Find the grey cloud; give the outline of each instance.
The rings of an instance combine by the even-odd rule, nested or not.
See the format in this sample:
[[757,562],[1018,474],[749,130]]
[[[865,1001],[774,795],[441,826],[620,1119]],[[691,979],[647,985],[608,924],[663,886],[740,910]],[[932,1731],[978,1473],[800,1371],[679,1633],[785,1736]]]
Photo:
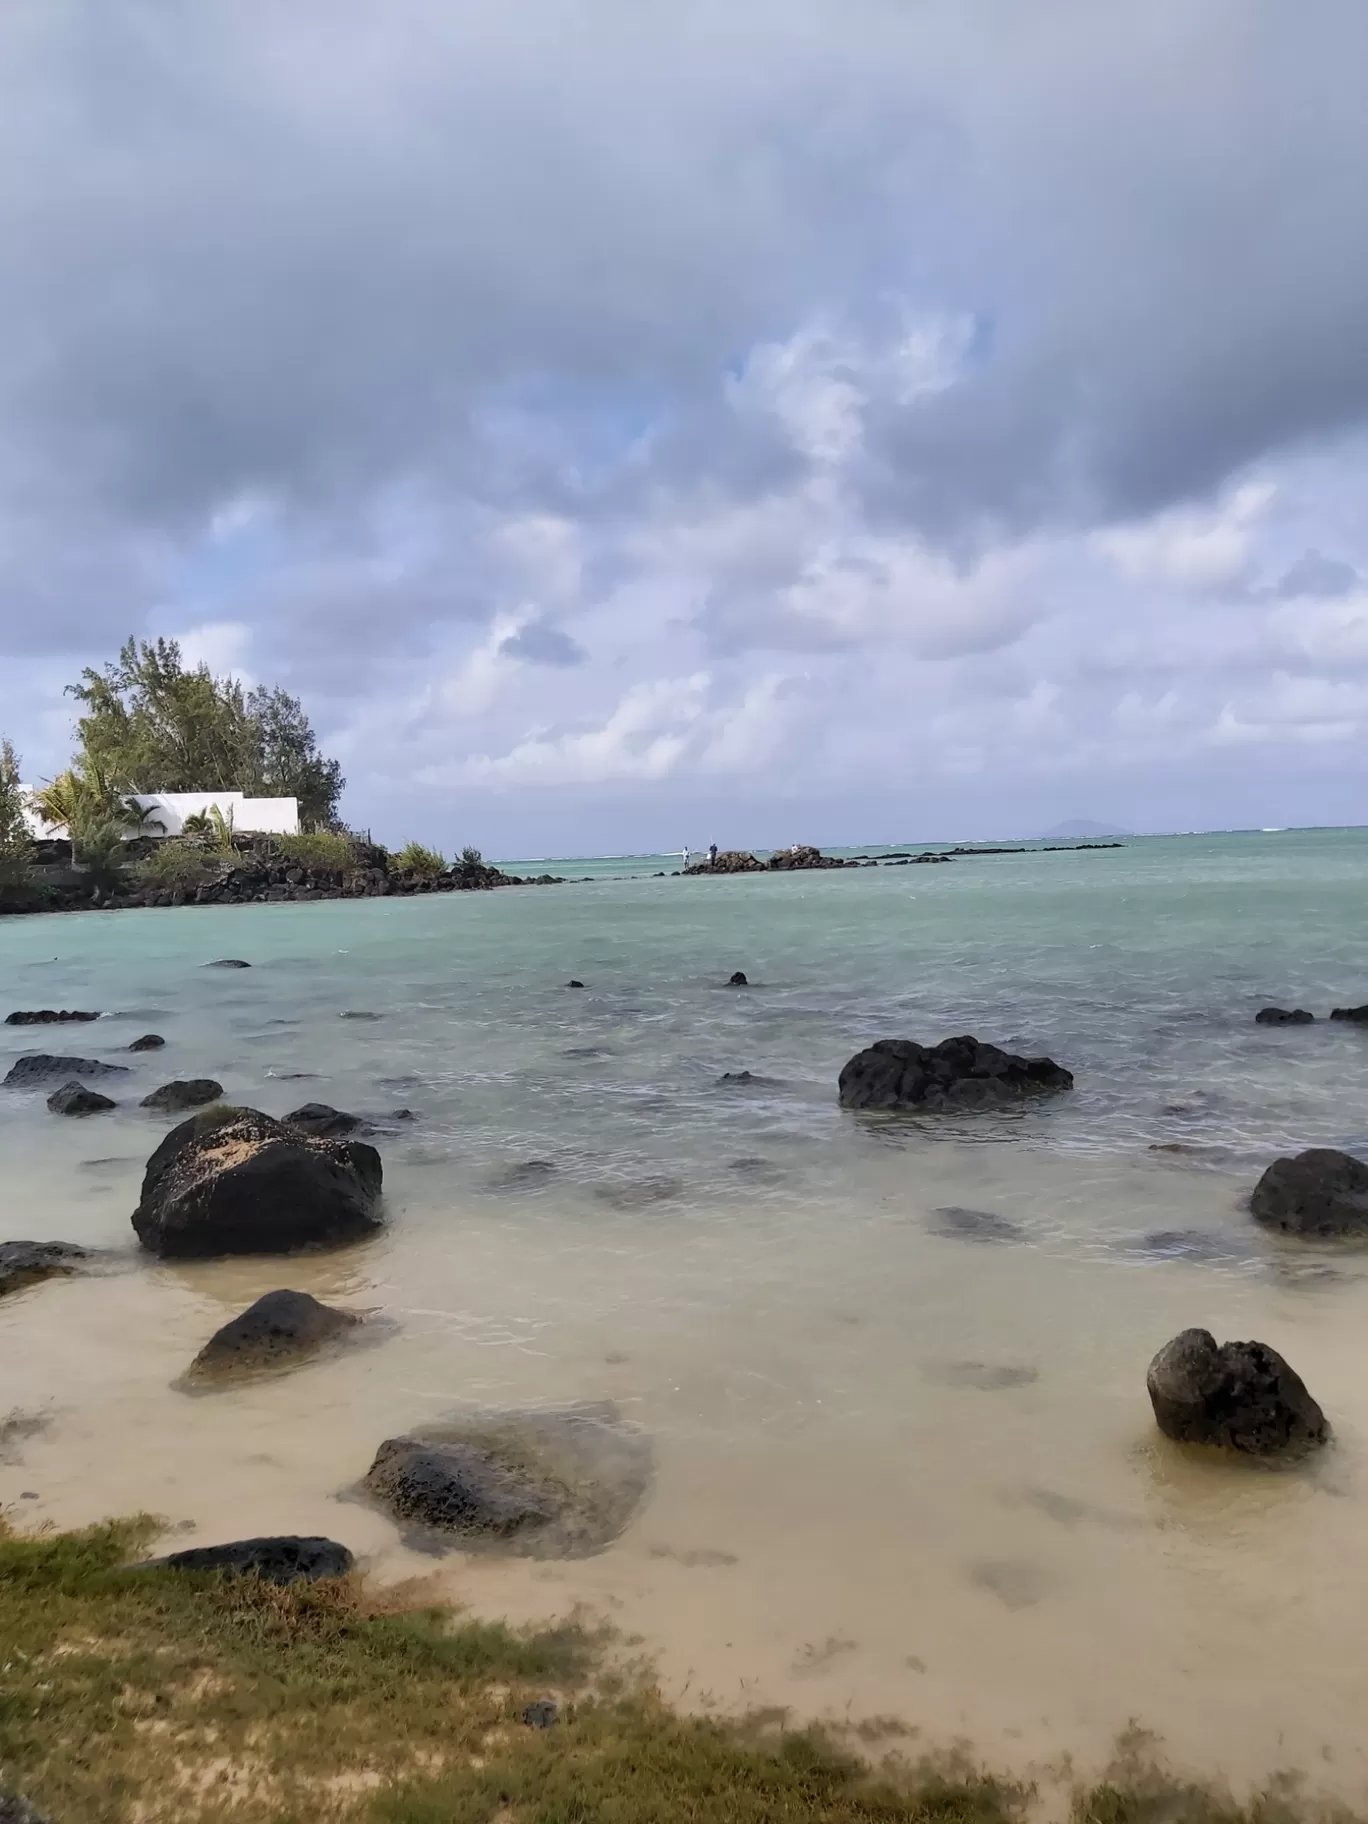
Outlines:
[[499,650],[503,655],[546,666],[568,668],[584,663],[588,655],[582,647],[561,629],[543,621],[534,621],[526,624],[500,643]]
[[1329,599],[1350,594],[1360,587],[1363,580],[1353,566],[1345,562],[1326,557],[1316,550],[1308,549],[1290,567],[1278,583],[1276,593],[1283,599],[1306,597]]

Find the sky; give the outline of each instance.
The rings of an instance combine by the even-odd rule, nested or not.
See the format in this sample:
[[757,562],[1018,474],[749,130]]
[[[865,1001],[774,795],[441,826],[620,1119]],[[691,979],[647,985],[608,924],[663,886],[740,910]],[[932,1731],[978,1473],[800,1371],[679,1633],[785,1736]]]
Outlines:
[[380,837],[519,855],[1031,835],[1072,817],[1152,831],[1368,821],[1368,228],[1368,8],[1349,0],[879,0],[384,0],[49,0],[0,8],[0,714],[31,778],[51,777],[71,751],[72,704],[62,688],[133,635],[169,634],[218,671],[295,690],[347,774],[346,819]]

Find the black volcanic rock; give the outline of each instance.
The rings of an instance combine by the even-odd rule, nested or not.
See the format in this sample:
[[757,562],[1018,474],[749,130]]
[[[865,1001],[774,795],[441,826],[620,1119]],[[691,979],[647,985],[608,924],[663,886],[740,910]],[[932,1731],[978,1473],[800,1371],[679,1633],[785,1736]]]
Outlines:
[[269,1536],[208,1546],[189,1548],[146,1563],[143,1568],[258,1577],[263,1581],[279,1585],[346,1576],[354,1566],[353,1554],[344,1546],[325,1537]]
[[51,1112],[69,1116],[83,1116],[108,1111],[117,1106],[114,1100],[75,1081],[70,1081],[47,1097],[47,1107]]
[[328,1307],[307,1293],[282,1288],[266,1294],[216,1332],[198,1353],[188,1372],[188,1380],[204,1382],[246,1377],[290,1367],[305,1360],[359,1326],[363,1319],[353,1312]]
[[374,1235],[382,1225],[379,1207],[383,1168],[377,1151],[361,1141],[317,1139],[253,1109],[209,1108],[171,1130],[149,1160],[133,1225],[144,1247],[167,1258],[208,1258],[236,1254],[281,1254],[309,1248],[340,1246]]
[[1274,1457],[1300,1454],[1324,1442],[1330,1433],[1323,1413],[1301,1380],[1277,1352],[1260,1342],[1231,1342],[1218,1346],[1209,1331],[1194,1328],[1182,1332],[1161,1349],[1150,1364],[1146,1383],[1160,1431],[1175,1441],[1210,1445],[1251,1456]]
[[851,1058],[838,1079],[842,1107],[863,1110],[973,1110],[1014,1105],[1033,1097],[1072,1088],[1073,1075],[1047,1057],[1027,1058],[1011,1054],[969,1036],[947,1039],[930,1049],[910,1040],[882,1040]]
[[78,1057],[47,1054],[29,1054],[18,1059],[3,1079],[6,1086],[18,1088],[37,1087],[54,1079],[99,1078],[128,1073],[128,1067],[113,1065],[101,1061]]
[[1368,1165],[1351,1155],[1332,1149],[1309,1149],[1295,1156],[1277,1159],[1265,1171],[1250,1198],[1251,1212],[1262,1225],[1302,1237],[1368,1237]]
[[9,1014],[4,1022],[8,1025],[23,1026],[44,1024],[93,1022],[101,1017],[99,1012],[43,1009],[31,1011],[16,1011]]
[[182,1112],[207,1105],[220,1099],[223,1094],[223,1085],[212,1079],[175,1080],[159,1087],[141,1100],[140,1107],[166,1112]]
[[50,1277],[68,1275],[77,1271],[79,1264],[87,1258],[87,1251],[73,1243],[21,1241],[0,1243],[0,1298]]
[[1304,1009],[1289,1010],[1270,1006],[1262,1009],[1255,1015],[1255,1024],[1274,1026],[1303,1025],[1315,1022],[1315,1015]]

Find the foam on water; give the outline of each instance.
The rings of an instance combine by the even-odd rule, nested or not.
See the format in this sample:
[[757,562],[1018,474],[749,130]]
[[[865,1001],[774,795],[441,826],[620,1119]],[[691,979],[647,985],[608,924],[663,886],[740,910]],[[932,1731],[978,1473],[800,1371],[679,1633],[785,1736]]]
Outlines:
[[[415,1568],[387,1519],[344,1501],[383,1437],[457,1409],[613,1398],[651,1434],[658,1468],[650,1505],[604,1556],[564,1566],[450,1558],[443,1575],[484,1610],[537,1620],[587,1599],[658,1652],[668,1686],[695,1701],[789,1703],[804,1713],[903,1713],[936,1740],[964,1734],[999,1764],[1072,1751],[1095,1763],[1133,1717],[1159,1732],[1183,1761],[1243,1779],[1289,1764],[1362,1798],[1368,1497],[1368,1257],[1289,1248],[1254,1230],[1241,1201],[1269,1157],[1310,1143],[1361,1145],[1368,1122],[1368,1033],[1345,1025],[1259,1029],[1252,1015],[1268,1001],[1317,1009],[1368,999],[1360,917],[1368,839],[1352,832],[1139,842],[1119,851],[985,858],[940,867],[715,880],[632,879],[429,899],[14,919],[0,923],[0,1006],[102,1006],[113,1016],[79,1030],[0,1030],[0,1072],[25,1049],[114,1053],[151,1028],[167,1048],[140,1057],[115,1115],[63,1122],[32,1095],[0,1095],[7,1237],[72,1239],[112,1250],[107,1273],[38,1287],[0,1305],[0,1406],[50,1423],[0,1436],[0,1500],[58,1525],[151,1508],[203,1541],[273,1530],[333,1533],[389,1578]],[[382,1138],[390,1228],[367,1247],[301,1261],[153,1264],[136,1256],[128,1222],[145,1158],[168,1123],[133,1106],[158,1081],[201,1074],[274,1114],[314,1099],[373,1114],[411,1107],[420,1119]],[[1290,1358],[1332,1417],[1337,1444],[1313,1471],[1288,1476],[1191,1460],[1154,1436],[1143,1373],[1158,1344],[1189,1323],[1270,1342]],[[909,1125],[841,1115],[833,1091],[840,1064],[870,1038],[955,1032],[1053,1055],[1077,1074],[1074,1094],[1016,1117]],[[383,1344],[267,1383],[191,1401],[171,1386],[211,1330],[254,1297],[279,1284],[386,1311],[399,1327]],[[228,954],[252,960],[246,972],[201,967]]]

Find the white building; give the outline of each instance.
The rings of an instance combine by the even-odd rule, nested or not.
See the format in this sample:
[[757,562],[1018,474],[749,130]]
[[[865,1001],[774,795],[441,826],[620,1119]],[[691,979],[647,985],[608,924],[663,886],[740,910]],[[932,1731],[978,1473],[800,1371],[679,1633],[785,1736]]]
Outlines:
[[[173,836],[181,834],[187,818],[217,809],[236,834],[294,835],[299,833],[298,801],[295,797],[253,798],[233,790],[187,793],[137,793],[128,795],[152,815],[142,834]],[[65,839],[69,833],[64,825],[48,825],[32,806],[33,787],[23,787],[30,806],[24,813],[34,839]]]

